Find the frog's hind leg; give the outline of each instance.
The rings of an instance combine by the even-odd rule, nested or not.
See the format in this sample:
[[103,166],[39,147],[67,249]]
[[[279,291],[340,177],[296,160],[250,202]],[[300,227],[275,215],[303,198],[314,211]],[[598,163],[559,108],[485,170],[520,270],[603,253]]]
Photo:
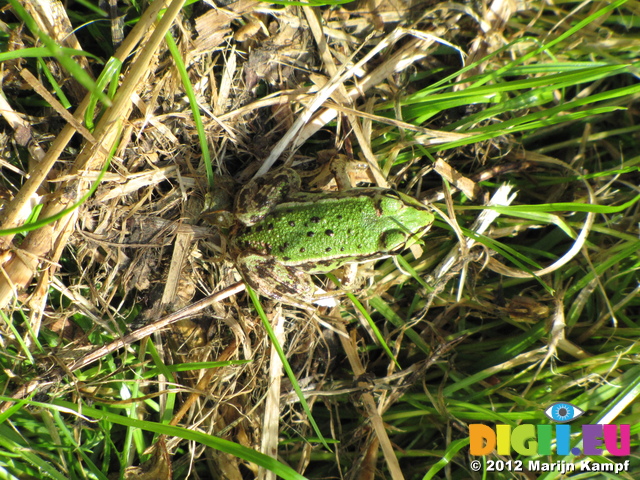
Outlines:
[[247,284],[265,296],[302,308],[309,308],[316,288],[308,274],[293,267],[278,263],[274,257],[269,255],[261,255],[251,252],[241,252],[236,259],[237,268]]

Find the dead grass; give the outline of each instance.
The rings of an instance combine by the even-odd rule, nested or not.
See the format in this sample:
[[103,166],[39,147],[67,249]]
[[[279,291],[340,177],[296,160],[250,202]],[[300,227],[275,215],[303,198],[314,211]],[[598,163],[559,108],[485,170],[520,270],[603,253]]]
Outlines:
[[[469,478],[468,423],[545,422],[543,407],[555,400],[584,406],[590,421],[635,423],[637,409],[629,407],[637,391],[637,154],[637,47],[626,21],[632,14],[602,4],[522,7],[509,2],[451,4],[379,2],[328,7],[286,6],[242,0],[225,6],[171,2],[158,23],[159,0],[142,13],[126,7],[127,27],[108,76],[89,78],[73,70],[98,75],[110,55],[109,30],[101,21],[71,33],[89,13],[82,5],[28,10],[34,25],[20,26],[16,2],[0,16],[7,51],[18,51],[16,58],[2,57],[1,183],[7,199],[1,216],[3,262],[0,278],[3,390],[15,400],[28,399],[28,412],[6,398],[3,408],[21,437],[2,447],[17,452],[25,441],[34,451],[11,468],[14,475],[33,475],[35,466],[52,478],[106,478],[106,473],[135,478],[271,478],[297,478],[293,470],[312,478]],[[354,303],[344,297],[341,308],[302,311],[264,299],[262,322],[226,252],[226,232],[203,221],[203,212],[228,207],[239,186],[283,161],[300,172],[308,188],[331,189],[330,161],[341,154],[367,166],[350,180],[398,188],[437,207],[442,217],[419,246],[397,264],[390,260],[360,270]],[[44,45],[83,49],[95,57],[48,53],[38,61],[23,50]],[[504,208],[482,226],[472,224],[491,198]],[[44,224],[25,226],[36,204]],[[74,423],[73,410],[98,423]],[[283,366],[273,339],[283,346],[288,363]],[[518,200],[497,187],[509,181]],[[111,95],[94,106],[102,89]]]

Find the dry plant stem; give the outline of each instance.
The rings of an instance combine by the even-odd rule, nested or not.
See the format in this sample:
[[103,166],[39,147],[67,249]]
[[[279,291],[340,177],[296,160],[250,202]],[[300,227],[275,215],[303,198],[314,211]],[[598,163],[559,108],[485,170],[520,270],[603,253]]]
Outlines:
[[370,443],[363,457],[363,458],[358,475],[357,480],[375,480],[376,468],[378,457],[378,452],[379,442],[377,437],[373,437],[369,443]]
[[384,117],[367,112],[353,109],[343,105],[339,105],[335,103],[327,102],[326,106],[330,109],[347,114],[351,114],[361,118],[392,126],[409,131],[417,132],[422,135],[417,135],[413,137],[423,145],[431,145],[455,141],[465,139],[473,135],[468,134],[435,130],[430,129],[391,118]]
[[565,331],[566,325],[565,320],[563,300],[564,295],[560,292],[556,292],[555,299],[555,310],[552,319],[552,323],[549,342],[547,345],[547,353],[540,363],[537,370],[531,379],[531,380],[521,395],[525,397],[534,384],[542,370],[551,358],[555,356],[560,342],[565,340]]
[[175,238],[173,255],[172,253],[170,268],[168,272],[162,299],[162,305],[171,305],[175,300],[179,286],[180,279],[187,256],[190,254],[192,241],[194,236],[192,232],[182,232],[178,231]]
[[[44,269],[29,300],[31,307],[31,311],[29,319],[29,324],[33,333],[33,337],[28,337],[27,345],[31,345],[34,340],[38,337],[43,316],[46,309],[47,299],[47,293],[50,285],[50,281],[57,266],[52,264],[50,268]],[[62,233],[57,236],[53,251],[52,257],[56,259],[60,258],[62,252],[66,247],[68,238],[73,230],[75,223],[76,215],[70,215],[65,218],[61,219],[59,223]]]
[[[277,460],[278,444],[278,440],[280,429],[280,416],[281,384],[283,369],[283,364],[275,348],[271,344],[270,349],[269,374],[269,386],[266,397],[261,439],[261,452]],[[280,309],[272,320],[272,325],[276,338],[282,346],[286,340],[284,327],[285,323]],[[260,467],[258,471],[258,480],[276,480],[275,474]]]
[[[207,297],[189,306],[158,320],[104,346],[98,348],[76,361],[65,369],[58,367],[54,371],[38,377],[19,388],[11,397],[17,400],[24,398],[30,394],[39,387],[59,382],[65,372],[71,372],[83,368],[100,359],[106,355],[131,344],[178,321],[192,317],[212,304],[243,291],[245,287],[244,282],[239,282],[213,295]],[[0,407],[0,412],[4,412],[11,406],[12,402],[6,402]]]
[[[437,159],[434,167],[435,171],[443,178],[457,189],[463,192],[465,195],[474,200],[481,194],[481,189],[477,183],[466,177],[452,167],[442,159]],[[444,199],[444,192],[441,193]]]
[[61,117],[77,131],[90,143],[94,143],[97,141],[90,131],[74,118],[58,101],[40,82],[28,69],[22,69],[20,72],[21,77],[30,85],[32,89],[42,97]]
[[[113,100],[113,104],[105,113],[96,126],[94,134],[106,153],[115,142],[121,126],[120,122],[122,118],[127,118],[133,106],[131,98],[139,86],[144,76],[149,74],[148,68],[160,44],[182,7],[185,0],[173,0],[136,59]],[[103,163],[105,159],[102,155],[98,155],[95,149],[85,147],[74,164],[72,173],[81,173],[84,168],[99,169]]]
[[[359,82],[358,86],[351,89],[348,94],[352,101],[362,96],[364,92],[384,81],[390,74],[401,71],[406,68],[411,64],[420,60],[428,55],[428,47],[434,42],[416,38],[409,41],[395,53],[385,62]],[[309,124],[303,127],[294,144],[294,149],[298,147],[337,116],[337,112],[330,108],[321,112],[313,118]]]
[[[360,398],[363,404],[367,416],[372,425],[383,452],[392,480],[399,480],[404,479],[400,466],[386,431],[382,418],[372,394],[367,391],[362,391]],[[355,378],[365,375],[366,371],[358,355],[356,346],[338,317],[335,326],[340,333],[339,337],[343,348],[347,356]]]
[[[83,170],[89,168],[100,169],[113,145],[117,141],[121,128],[121,118],[127,118],[131,108],[131,96],[135,91],[147,69],[160,43],[182,7],[184,0],[174,0],[153,32],[120,88],[111,107],[107,110],[99,122],[94,132],[97,144],[87,143],[73,165],[71,173],[82,177]],[[43,228],[29,233],[22,245],[22,250],[45,258],[49,256],[52,246],[66,244],[72,228],[77,211],[56,222],[52,228]],[[29,283],[37,268],[37,263],[21,261],[21,257],[16,255],[5,265],[5,270],[12,283],[7,282],[0,278],[0,308],[4,307],[11,297],[15,288],[24,288]],[[60,185],[56,193],[46,204],[42,211],[41,218],[52,216],[69,207],[89,189],[89,182],[79,182],[76,178]],[[46,171],[40,170],[45,175],[58,157],[47,154],[48,162],[43,161],[38,167],[48,166]],[[67,124],[61,135],[68,130],[72,134],[76,129]],[[86,110],[86,99],[79,110]],[[10,214],[6,215],[5,222],[10,223]],[[51,257],[51,262],[56,262],[58,257]],[[66,141],[59,144],[63,149]]]
[[[29,199],[35,194],[37,190],[46,178],[54,164],[76,131],[72,125],[67,124],[56,138],[51,147],[47,152],[44,158],[36,164],[34,169],[29,174],[29,176],[19,191],[13,199],[2,212],[2,222],[0,229],[8,229],[18,226],[18,221],[22,208],[29,203]],[[82,122],[82,116],[89,103],[89,97],[88,95],[78,108],[74,117],[78,122]],[[0,236],[0,250],[5,250],[9,248],[13,239],[14,235]]]
[[49,270],[45,270],[39,279],[35,288],[33,294],[29,300],[29,318],[28,322],[31,327],[29,334],[25,339],[25,345],[31,350],[32,345],[37,342],[37,339],[39,335],[43,317],[47,309],[47,292],[50,286],[50,279]]
[[105,346],[99,348],[83,357],[75,362],[68,368],[73,371],[86,366],[101,358],[105,355],[125,346],[137,341],[178,321],[192,317],[212,304],[243,291],[245,288],[244,282],[238,282],[215,294],[207,297],[193,304],[167,316],[157,321],[140,328],[118,340],[116,340]]

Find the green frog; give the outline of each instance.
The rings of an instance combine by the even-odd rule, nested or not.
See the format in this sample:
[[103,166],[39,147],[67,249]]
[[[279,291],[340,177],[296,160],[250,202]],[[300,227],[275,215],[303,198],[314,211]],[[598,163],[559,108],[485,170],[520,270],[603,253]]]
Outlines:
[[319,295],[310,275],[330,272],[345,265],[388,257],[399,251],[412,239],[417,240],[432,224],[435,216],[429,209],[411,197],[391,189],[383,188],[356,188],[335,192],[300,192],[301,180],[297,173],[289,168],[283,168],[253,180],[243,187],[236,198],[234,209],[236,223],[230,233],[230,252],[235,264],[246,283],[266,296],[307,309],[311,303],[320,303],[323,296]]

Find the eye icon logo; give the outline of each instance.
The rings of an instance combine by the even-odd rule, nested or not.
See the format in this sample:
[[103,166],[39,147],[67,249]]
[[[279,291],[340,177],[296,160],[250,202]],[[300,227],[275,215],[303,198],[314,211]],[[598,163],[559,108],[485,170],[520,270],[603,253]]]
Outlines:
[[557,423],[564,423],[572,421],[583,415],[584,411],[577,407],[569,403],[563,402],[558,402],[549,406],[544,412],[548,418]]

